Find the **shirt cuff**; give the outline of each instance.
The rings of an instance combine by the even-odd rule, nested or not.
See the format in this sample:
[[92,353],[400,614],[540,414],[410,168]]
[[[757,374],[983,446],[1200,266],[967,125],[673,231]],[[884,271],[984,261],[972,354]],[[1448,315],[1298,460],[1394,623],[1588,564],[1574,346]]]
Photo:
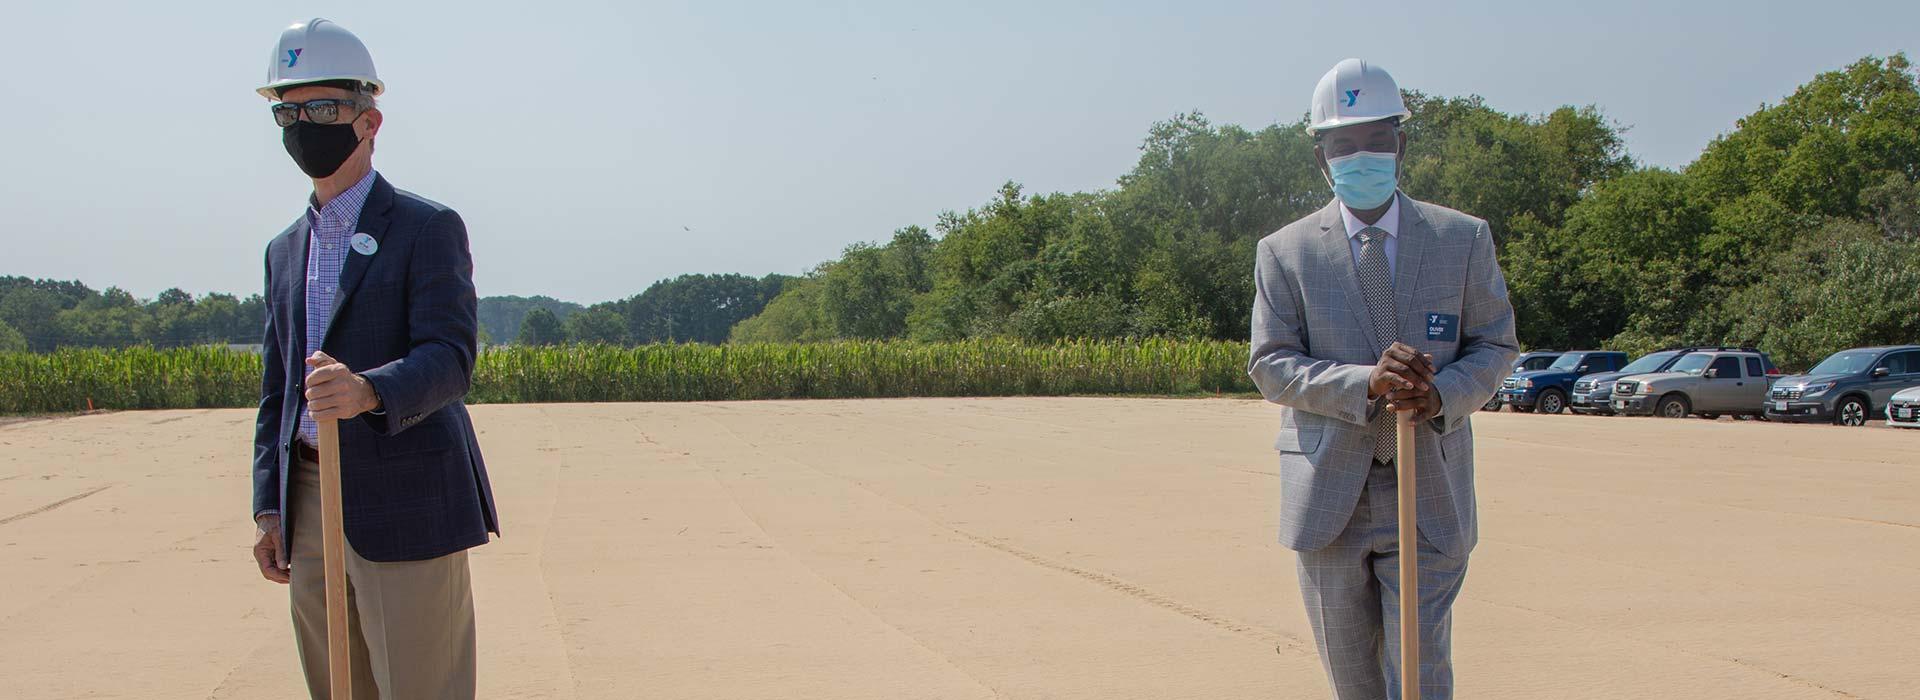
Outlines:
[[384,400],[379,394],[377,386],[372,381],[372,380],[361,373],[360,377],[367,382],[370,389],[375,395],[377,407],[366,412],[376,416],[384,416],[388,414],[385,409]]

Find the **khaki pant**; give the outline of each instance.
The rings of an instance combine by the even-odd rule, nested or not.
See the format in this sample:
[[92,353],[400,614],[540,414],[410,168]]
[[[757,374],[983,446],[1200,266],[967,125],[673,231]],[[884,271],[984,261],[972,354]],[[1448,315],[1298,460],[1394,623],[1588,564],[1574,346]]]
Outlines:
[[[475,621],[467,555],[464,551],[431,560],[385,563],[368,561],[356,554],[349,541],[346,552],[353,699],[470,699],[475,697],[476,659]],[[330,697],[318,464],[300,458],[289,495],[297,522],[291,548],[291,606],[297,644],[311,698],[325,700]]]

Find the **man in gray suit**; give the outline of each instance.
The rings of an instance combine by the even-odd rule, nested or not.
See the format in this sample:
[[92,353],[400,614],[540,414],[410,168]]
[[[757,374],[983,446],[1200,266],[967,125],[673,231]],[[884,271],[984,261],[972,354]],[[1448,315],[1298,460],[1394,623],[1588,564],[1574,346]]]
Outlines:
[[1376,66],[1348,58],[1324,76],[1316,89],[1309,120],[1316,156],[1337,198],[1326,207],[1271,234],[1258,243],[1249,374],[1268,400],[1283,405],[1277,449],[1282,475],[1281,543],[1298,552],[1298,572],[1307,611],[1335,697],[1341,700],[1399,699],[1397,498],[1394,411],[1412,411],[1417,425],[1421,698],[1451,698],[1450,611],[1463,583],[1469,553],[1477,540],[1470,417],[1491,395],[1517,353],[1513,312],[1486,221],[1399,194],[1397,173],[1408,142],[1398,125],[1410,116],[1390,75]]

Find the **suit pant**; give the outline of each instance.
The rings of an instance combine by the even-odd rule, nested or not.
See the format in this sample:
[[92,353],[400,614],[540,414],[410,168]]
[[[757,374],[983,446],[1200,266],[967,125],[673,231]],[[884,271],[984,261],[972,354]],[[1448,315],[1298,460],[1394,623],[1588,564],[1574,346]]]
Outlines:
[[[357,555],[349,542],[346,549],[352,689],[354,699],[470,699],[475,696],[476,662],[475,618],[466,551],[424,561],[372,562]],[[329,699],[327,628],[318,464],[301,459],[291,484],[293,513],[298,519],[291,544],[291,606],[297,645],[311,698]]]
[[[1308,616],[1336,700],[1396,700],[1400,699],[1399,562],[1396,469],[1389,463],[1374,462],[1348,525],[1325,549],[1297,552],[1299,579]],[[1421,699],[1446,700],[1452,697],[1453,684],[1450,648],[1451,608],[1461,589],[1468,561],[1443,555],[1422,537],[1418,540]]]

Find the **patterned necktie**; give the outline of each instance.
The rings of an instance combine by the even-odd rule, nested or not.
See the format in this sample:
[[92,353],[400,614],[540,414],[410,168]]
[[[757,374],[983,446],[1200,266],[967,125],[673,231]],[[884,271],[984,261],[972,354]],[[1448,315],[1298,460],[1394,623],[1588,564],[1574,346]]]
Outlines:
[[[1359,232],[1358,236],[1362,244],[1358,266],[1359,279],[1376,336],[1382,343],[1389,344],[1397,341],[1396,329],[1398,317],[1394,309],[1394,293],[1391,272],[1384,247],[1389,234],[1380,228],[1370,226]],[[1396,454],[1395,419],[1393,411],[1381,410],[1372,421],[1374,459],[1382,463],[1392,461]]]

